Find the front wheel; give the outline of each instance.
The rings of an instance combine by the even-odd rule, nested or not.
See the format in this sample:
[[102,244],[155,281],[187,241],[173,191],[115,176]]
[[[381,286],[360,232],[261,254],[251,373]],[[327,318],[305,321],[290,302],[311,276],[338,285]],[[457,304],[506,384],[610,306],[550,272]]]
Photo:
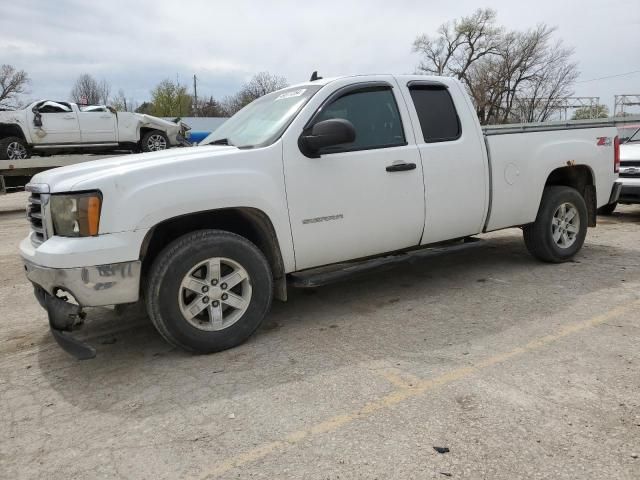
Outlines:
[[582,248],[587,233],[587,210],[585,201],[578,191],[570,187],[562,186],[550,186],[545,189],[535,222],[523,227],[524,240],[527,248],[532,255],[541,260],[547,262],[559,263],[569,260]]
[[158,331],[169,343],[186,350],[198,353],[210,353],[234,347],[245,341],[259,326],[265,317],[271,305],[273,286],[270,266],[261,251],[247,239],[232,233],[216,230],[202,230],[182,236],[166,247],[155,260],[150,270],[146,294],[147,311]]
[[142,138],[141,141],[141,148],[143,152],[161,151],[169,148],[169,142],[168,138],[165,133],[158,130],[148,131]]

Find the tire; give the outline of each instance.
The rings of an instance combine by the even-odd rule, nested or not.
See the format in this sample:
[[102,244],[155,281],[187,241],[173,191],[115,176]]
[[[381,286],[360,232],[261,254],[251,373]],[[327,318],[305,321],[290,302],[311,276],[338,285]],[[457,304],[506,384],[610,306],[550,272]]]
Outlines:
[[[588,226],[587,208],[584,199],[576,189],[564,186],[551,186],[545,188],[535,222],[523,227],[523,234],[526,247],[533,256],[545,262],[558,263],[570,260],[583,246]],[[564,205],[565,214],[561,213]]]
[[[172,345],[196,353],[210,353],[232,348],[246,341],[262,323],[271,306],[273,290],[273,281],[270,266],[262,252],[252,243],[243,237],[229,232],[214,230],[201,230],[184,235],[171,243],[155,259],[149,272],[145,298],[147,311],[154,325],[162,336]],[[236,280],[246,274],[246,278],[237,284],[226,286],[223,279],[229,279],[230,273],[237,274]],[[204,304],[204,309],[190,320],[189,309],[199,310]],[[219,276],[215,276],[215,258],[219,261]],[[235,308],[226,303],[233,300],[233,304],[244,306]],[[206,285],[208,290],[194,293]]]
[[169,141],[167,136],[164,132],[157,130],[153,130],[146,133],[142,138],[140,143],[140,147],[143,152],[148,152],[165,150],[169,148]]
[[598,209],[598,214],[601,215],[612,215],[616,208],[618,203],[614,202],[603,206]]
[[11,136],[13,137],[7,137],[0,140],[0,160],[19,160],[31,158],[31,152],[25,140],[19,137]]

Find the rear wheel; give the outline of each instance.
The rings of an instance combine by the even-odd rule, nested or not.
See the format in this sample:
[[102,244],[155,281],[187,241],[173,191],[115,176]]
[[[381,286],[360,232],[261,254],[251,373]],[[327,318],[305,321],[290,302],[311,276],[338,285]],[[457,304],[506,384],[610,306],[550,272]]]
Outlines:
[[17,160],[28,159],[31,155],[28,146],[25,141],[25,140],[19,137],[8,137],[0,140],[0,159],[5,160]]
[[168,138],[165,133],[158,130],[148,131],[142,138],[141,141],[141,148],[143,152],[159,151],[167,149],[169,146],[169,142]]
[[213,230],[204,230],[184,235],[165,248],[156,259],[150,271],[146,295],[147,311],[157,329],[168,342],[183,349],[200,353],[209,353],[230,348],[242,343],[258,328],[270,308],[273,287],[270,266],[261,251],[245,238],[228,232]]
[[603,206],[598,209],[598,214],[603,215],[611,215],[615,210],[617,206],[617,202],[615,202]]
[[531,254],[542,261],[558,263],[569,260],[581,249],[585,239],[587,230],[587,210],[585,201],[578,191],[570,187],[562,186],[552,186],[545,189],[535,222],[524,227],[523,231],[525,244]]

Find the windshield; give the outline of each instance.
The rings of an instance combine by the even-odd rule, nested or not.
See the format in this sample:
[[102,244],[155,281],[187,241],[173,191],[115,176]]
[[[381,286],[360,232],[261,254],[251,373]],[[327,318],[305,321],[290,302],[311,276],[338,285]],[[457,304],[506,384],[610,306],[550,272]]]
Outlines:
[[300,110],[322,86],[316,85],[287,88],[266,95],[257,99],[238,112],[203,140],[200,145],[216,143],[233,145],[242,148],[251,148],[269,145],[279,138]]
[[618,135],[621,143],[640,142],[640,125],[627,125],[629,126],[619,127],[618,130]]

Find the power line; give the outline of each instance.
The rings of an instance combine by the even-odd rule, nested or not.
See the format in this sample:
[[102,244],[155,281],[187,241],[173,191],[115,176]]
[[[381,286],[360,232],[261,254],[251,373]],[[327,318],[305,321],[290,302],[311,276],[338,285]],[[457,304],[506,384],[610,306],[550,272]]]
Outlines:
[[579,81],[574,82],[576,83],[583,83],[613,78],[631,75],[638,73],[640,73],[640,70],[634,70],[636,71],[632,71],[624,73],[613,75],[596,78],[585,80]]

